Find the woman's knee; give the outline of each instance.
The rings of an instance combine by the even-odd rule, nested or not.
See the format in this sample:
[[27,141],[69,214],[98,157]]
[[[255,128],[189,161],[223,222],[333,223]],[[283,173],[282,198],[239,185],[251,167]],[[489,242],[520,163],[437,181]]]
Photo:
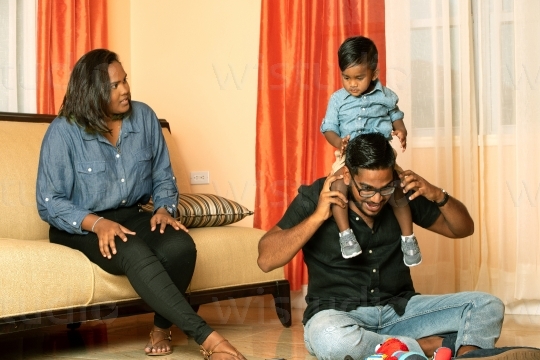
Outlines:
[[161,261],[172,263],[176,263],[180,262],[185,263],[195,263],[197,252],[195,244],[191,236],[187,233],[181,230],[177,231],[172,229],[167,233],[163,234],[164,238],[159,241],[159,245],[156,248],[156,254]]
[[140,268],[146,266],[152,262],[152,258],[155,258],[153,253],[146,243],[142,239],[135,235],[127,235],[128,239],[125,243],[121,239],[116,239],[116,244],[117,253],[113,255],[111,260],[117,265],[123,274],[127,274],[132,269]]

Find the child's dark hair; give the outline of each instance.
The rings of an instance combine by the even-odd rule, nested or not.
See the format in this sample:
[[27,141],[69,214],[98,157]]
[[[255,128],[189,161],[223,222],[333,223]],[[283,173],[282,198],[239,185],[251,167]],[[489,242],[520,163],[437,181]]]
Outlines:
[[376,70],[378,61],[378,52],[374,43],[371,39],[361,36],[354,37],[351,37],[345,40],[338,49],[338,59],[340,70],[343,71],[352,66],[364,64],[372,71]]

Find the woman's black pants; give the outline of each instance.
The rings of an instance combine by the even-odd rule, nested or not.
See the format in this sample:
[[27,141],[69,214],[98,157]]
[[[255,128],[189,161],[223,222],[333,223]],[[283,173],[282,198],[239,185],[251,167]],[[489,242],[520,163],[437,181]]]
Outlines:
[[197,315],[185,298],[184,294],[191,280],[194,270],[196,258],[196,249],[193,240],[189,234],[182,230],[176,230],[168,225],[163,235],[159,231],[159,225],[154,231],[150,231],[150,221],[152,214],[148,212],[140,212],[138,206],[101,212],[96,215],[118,223],[130,230],[136,232],[136,236],[127,234],[128,241],[124,242],[117,237],[115,242],[117,253],[110,259],[104,258],[99,249],[99,242],[96,234],[91,232],[86,235],[74,235],[51,226],[49,233],[51,242],[69,247],[80,251],[88,257],[90,261],[96,264],[107,272],[116,275],[126,275],[137,294],[155,311],[154,324],[161,328],[169,328],[173,323],[191,337],[200,345],[213,331],[201,317]]

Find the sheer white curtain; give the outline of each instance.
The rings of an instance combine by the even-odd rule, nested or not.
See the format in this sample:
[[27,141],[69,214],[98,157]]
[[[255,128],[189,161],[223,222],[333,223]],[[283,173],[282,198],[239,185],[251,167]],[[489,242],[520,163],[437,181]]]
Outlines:
[[0,88],[0,111],[35,113],[37,108],[36,93],[36,12],[37,0],[0,0]]
[[540,315],[540,247],[539,210],[540,168],[535,149],[539,132],[540,88],[540,25],[538,18],[540,11],[540,2],[533,0],[476,1],[472,10],[475,15],[475,45],[478,91],[478,96],[482,105],[479,110],[482,145],[479,152],[485,175],[480,179],[485,190],[482,206],[485,210],[485,235],[482,239],[482,247],[487,249],[481,269],[480,287],[487,288],[506,301],[508,312]]
[[508,312],[540,314],[540,240],[539,219],[540,171],[534,147],[539,127],[540,87],[540,22],[534,18],[540,14],[540,2],[535,0],[386,0],[387,72],[387,85],[398,93],[409,132],[407,151],[397,158],[401,165],[412,169],[433,183],[447,190],[466,205],[475,221],[475,234],[467,239],[449,240],[416,228],[425,261],[412,271],[416,286],[422,293],[438,293],[467,290],[487,291],[500,297],[506,303]]

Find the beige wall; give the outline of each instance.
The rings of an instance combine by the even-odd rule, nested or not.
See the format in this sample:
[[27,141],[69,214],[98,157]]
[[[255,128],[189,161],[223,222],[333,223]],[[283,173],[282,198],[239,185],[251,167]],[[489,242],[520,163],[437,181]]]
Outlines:
[[129,78],[128,80],[131,81],[131,40],[130,26],[131,22],[130,17],[130,0],[113,0],[107,2],[108,22],[108,31],[109,35],[108,42],[108,48],[117,53]]
[[[159,117],[167,119],[171,124],[172,134],[181,148],[188,171],[209,170],[211,185],[192,185],[193,192],[218,194],[237,201],[251,209],[254,209],[255,189],[255,137],[258,57],[260,14],[260,0],[199,0],[195,1],[183,0],[109,0],[109,22],[110,48],[118,53],[130,79],[132,99],[145,102],[153,108]],[[252,227],[253,217],[248,217],[238,224]]]

